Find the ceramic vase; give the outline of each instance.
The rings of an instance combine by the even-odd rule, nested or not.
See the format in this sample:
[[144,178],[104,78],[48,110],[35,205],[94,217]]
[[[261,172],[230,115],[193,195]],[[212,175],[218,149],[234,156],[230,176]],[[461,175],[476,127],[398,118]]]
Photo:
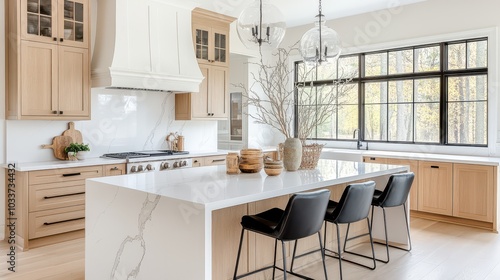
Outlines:
[[285,141],[283,149],[283,162],[284,168],[288,171],[295,171],[299,169],[301,163],[302,157],[302,143],[300,139],[296,138],[287,138]]

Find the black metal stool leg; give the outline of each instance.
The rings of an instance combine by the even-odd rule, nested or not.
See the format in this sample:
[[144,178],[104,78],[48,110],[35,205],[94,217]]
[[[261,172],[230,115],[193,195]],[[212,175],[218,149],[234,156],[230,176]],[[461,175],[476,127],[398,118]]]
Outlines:
[[339,266],[340,278],[341,280],[343,279],[342,274],[342,262],[341,251],[340,240],[340,236],[339,225],[338,224],[334,224],[336,225],[337,237],[337,243],[339,259]]
[[403,208],[404,212],[406,225],[407,229],[408,238],[409,242],[409,249],[406,251],[411,251],[412,249],[412,244],[411,240],[409,224],[408,217],[406,209],[406,205],[404,204],[403,203]]
[[245,229],[243,228],[241,233],[238,252],[236,263],[233,279],[234,280],[238,279],[237,278],[237,271],[239,263],[241,251],[243,238],[244,237],[244,233]]
[[293,272],[293,267],[296,254],[296,251],[298,240],[295,240],[294,248],[293,251],[291,264],[290,271]]
[[286,266],[286,252],[285,245],[283,240],[281,240],[282,248],[283,260],[283,264],[284,280],[288,279],[287,278],[287,274],[286,271],[287,273]]
[[370,220],[367,218],[366,217],[368,229],[369,231],[370,243],[372,252],[373,264],[373,268],[370,269],[375,269],[376,267],[376,259],[374,250],[374,246],[373,241],[371,227]]
[[320,247],[322,260],[323,264],[324,271],[325,277],[326,280],[328,279],[326,267],[325,258],[325,251],[322,242],[321,234],[319,230],[318,233],[318,235]]
[[349,222],[347,227],[345,239],[343,249],[344,253],[346,250],[346,246],[348,239],[349,231],[350,227],[350,223]]
[[390,261],[389,250],[388,235],[387,228],[386,215],[385,208],[382,207],[383,213],[384,224],[385,238],[386,251],[387,257],[387,261],[383,261],[381,262],[388,263]]
[[274,280],[275,276],[276,265],[276,261],[277,247],[277,241],[279,240],[275,239],[274,254],[273,270],[273,274],[272,279]]

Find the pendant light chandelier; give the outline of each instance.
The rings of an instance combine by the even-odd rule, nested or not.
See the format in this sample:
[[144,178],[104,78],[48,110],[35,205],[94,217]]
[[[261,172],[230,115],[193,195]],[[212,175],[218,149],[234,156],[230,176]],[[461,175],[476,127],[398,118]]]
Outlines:
[[322,9],[321,0],[319,0],[319,12],[317,16],[317,20],[314,27],[305,33],[302,37],[300,43],[300,51],[305,63],[311,65],[315,65],[332,62],[339,58],[341,51],[341,41],[336,31],[326,26],[326,22],[322,13]]
[[277,7],[269,3],[269,0],[256,0],[242,11],[237,21],[237,32],[240,39],[245,46],[250,49],[260,48],[270,50],[278,47],[282,40],[285,34],[286,26],[283,15]]

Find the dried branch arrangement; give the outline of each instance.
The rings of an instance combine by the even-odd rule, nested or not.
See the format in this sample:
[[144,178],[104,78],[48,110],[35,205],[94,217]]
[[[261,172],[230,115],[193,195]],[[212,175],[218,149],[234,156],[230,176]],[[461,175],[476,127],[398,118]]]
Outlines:
[[[294,83],[295,71],[289,60],[291,52],[299,50],[294,45],[289,49],[279,48],[273,54],[273,63],[265,64],[262,55],[259,62],[249,62],[249,64],[257,66],[258,71],[251,74],[254,82],[247,89],[243,84],[235,85],[243,90],[243,95],[248,101],[247,106],[253,106],[257,111],[253,114],[248,114],[254,119],[256,123],[268,125],[278,130],[287,138],[294,137],[294,113],[296,104],[298,109],[298,128],[297,135],[302,141],[313,134],[315,127],[326,122],[331,115],[335,113],[342,96],[346,94],[349,88],[347,84],[351,79],[344,79],[340,82],[317,85],[313,85],[312,79],[317,73],[317,67],[309,67],[302,64],[297,74],[297,82]],[[293,98],[297,92],[297,101]]]

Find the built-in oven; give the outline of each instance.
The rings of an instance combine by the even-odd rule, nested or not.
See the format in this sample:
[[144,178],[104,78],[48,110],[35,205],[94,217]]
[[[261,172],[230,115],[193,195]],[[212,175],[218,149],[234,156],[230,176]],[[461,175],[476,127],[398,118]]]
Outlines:
[[104,154],[102,157],[107,158],[114,158],[125,159],[127,160],[126,167],[126,174],[156,171],[163,171],[182,168],[192,167],[192,159],[186,156],[190,153],[186,151],[158,150],[149,150],[151,151],[128,152]]

